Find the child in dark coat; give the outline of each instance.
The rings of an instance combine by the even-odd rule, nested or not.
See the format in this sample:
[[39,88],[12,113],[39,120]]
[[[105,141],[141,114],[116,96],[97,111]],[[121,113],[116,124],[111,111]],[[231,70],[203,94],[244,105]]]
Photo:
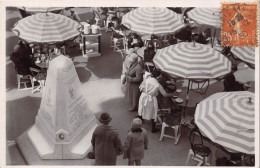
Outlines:
[[147,133],[145,129],[141,127],[142,125],[142,120],[138,118],[135,118],[132,122],[132,127],[129,131],[127,136],[126,141],[124,145],[124,159],[128,158],[128,165],[141,165],[141,159],[143,159],[144,155],[144,150],[147,149],[148,145],[148,142]]

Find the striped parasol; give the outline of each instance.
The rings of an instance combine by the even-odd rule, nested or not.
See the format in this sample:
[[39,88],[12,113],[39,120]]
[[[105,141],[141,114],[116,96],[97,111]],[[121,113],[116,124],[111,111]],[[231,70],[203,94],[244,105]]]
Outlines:
[[209,25],[216,28],[221,28],[221,9],[219,8],[195,8],[188,12],[187,13],[188,17],[193,20],[199,24]]
[[224,147],[232,149],[239,152],[250,154],[254,154],[254,150],[255,142],[254,138],[255,114],[255,102],[254,93],[246,91],[242,91],[238,92],[223,92],[217,93],[207,98],[198,104],[195,113],[195,122],[203,134],[209,138],[214,142]]
[[196,43],[189,42],[191,43],[186,42],[182,42],[175,45],[172,45],[168,47],[158,50],[153,60],[156,67],[169,74],[175,76],[190,79],[208,79],[217,78],[222,76],[230,72],[231,68],[231,62],[223,55],[207,45]]
[[163,34],[176,32],[178,30],[186,26],[182,23],[181,18],[178,14],[166,8],[147,7],[145,8],[138,8],[124,15],[122,19],[122,24],[123,24],[133,31],[134,31],[141,34]]
[[18,8],[26,11],[32,13],[42,13],[49,12],[60,11],[64,9],[64,7],[44,7],[46,8],[38,7],[18,7]]
[[30,43],[52,43],[65,41],[73,38],[79,35],[79,30],[78,30],[81,26],[79,23],[65,16],[59,14],[49,13],[37,13],[37,14],[27,17],[17,22],[14,26],[12,30],[13,34],[14,33],[20,38]]
[[232,47],[231,50],[232,53],[236,56],[243,61],[244,61],[251,64],[255,64],[255,48],[253,47]]

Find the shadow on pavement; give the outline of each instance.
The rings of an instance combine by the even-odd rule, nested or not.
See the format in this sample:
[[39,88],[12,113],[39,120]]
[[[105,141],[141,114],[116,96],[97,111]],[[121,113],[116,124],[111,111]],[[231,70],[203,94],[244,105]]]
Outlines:
[[19,99],[8,101],[6,103],[6,136],[7,140],[13,140],[17,138],[18,137],[30,127],[34,124],[35,118],[38,112],[38,110],[40,106],[41,98],[28,96]]

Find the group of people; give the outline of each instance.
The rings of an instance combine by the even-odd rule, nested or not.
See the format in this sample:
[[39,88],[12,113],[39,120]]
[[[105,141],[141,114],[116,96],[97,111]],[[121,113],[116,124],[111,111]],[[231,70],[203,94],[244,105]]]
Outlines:
[[[155,128],[156,123],[158,110],[163,107],[162,106],[161,100],[168,97],[172,97],[174,90],[171,90],[172,93],[168,93],[166,81],[167,77],[157,70],[153,64],[153,58],[155,54],[154,47],[152,43],[148,43],[148,47],[144,51],[144,57],[143,59],[138,56],[136,52],[135,46],[134,46],[128,50],[128,54],[125,59],[123,63],[123,72],[122,83],[125,87],[125,99],[129,106],[128,111],[138,111],[138,116],[135,116],[143,120],[151,120],[151,132],[154,133],[160,130]],[[171,105],[168,103],[168,107]],[[158,101],[158,97],[159,99],[159,104]]]
[[91,141],[93,148],[93,154],[92,158],[95,158],[95,165],[116,165],[117,156],[123,154],[123,158],[128,160],[128,165],[141,165],[141,161],[144,157],[144,150],[148,149],[148,141],[146,129],[142,128],[142,120],[138,118],[133,119],[130,130],[128,132],[124,145],[122,143],[117,132],[113,127],[109,125],[112,119],[109,113],[104,112],[100,115],[99,119],[100,125],[96,127],[93,133]]

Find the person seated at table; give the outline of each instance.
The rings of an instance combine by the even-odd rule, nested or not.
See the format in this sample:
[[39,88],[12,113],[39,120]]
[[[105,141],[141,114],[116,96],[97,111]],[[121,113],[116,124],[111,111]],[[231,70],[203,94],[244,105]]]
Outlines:
[[81,20],[77,12],[76,12],[74,7],[67,7],[63,9],[60,14],[61,14],[70,18],[73,20],[78,21],[76,22],[81,22]]
[[139,101],[138,116],[135,116],[143,120],[143,119],[147,120],[151,120],[152,125],[151,123],[152,129],[151,127],[151,132],[154,133],[159,131],[159,129],[156,129],[156,124],[158,109],[158,104],[157,97],[160,92],[164,97],[169,97],[173,96],[173,93],[167,93],[157,80],[156,77],[157,74],[156,74],[154,70],[152,73],[148,72],[145,72],[144,79],[140,86],[139,86],[141,93],[142,91]]
[[10,61],[11,59],[14,64],[18,74],[23,75],[33,75],[31,71],[30,70],[30,66],[27,62],[27,61],[24,60],[21,54],[21,47],[19,45],[15,45],[13,51],[10,56]]
[[170,36],[169,35],[168,43],[171,45],[177,44],[178,42],[178,41],[175,37],[174,35]]
[[97,13],[99,15],[94,17],[99,17],[96,19],[100,19],[101,21],[99,25],[101,27],[105,26],[104,25],[104,22],[107,18],[108,14],[107,16],[108,9],[104,7],[92,7],[91,9],[92,11]]
[[117,17],[113,17],[112,20],[112,24],[110,25],[113,32],[113,38],[123,38],[124,36],[122,34],[122,30],[124,29],[123,25],[120,24],[120,19]]
[[[149,41],[148,46],[144,51],[143,62],[144,69],[149,72],[153,72],[151,71],[156,67],[153,64],[153,60],[154,57],[156,53],[154,50],[155,48],[152,42],[150,42]],[[148,64],[151,63],[152,63],[152,64]]]
[[20,57],[24,64],[28,67],[33,67],[37,69],[41,69],[39,67],[35,65],[34,60],[35,62],[34,57],[34,52],[33,54],[32,49],[28,43],[24,41],[20,40],[18,42],[19,49],[19,53]]
[[175,37],[180,40],[186,42],[190,42],[192,41],[191,36],[192,38],[192,29],[193,29],[192,27],[188,25],[189,26],[187,26],[179,31],[175,34]]
[[141,48],[143,46],[143,42],[140,36],[139,36],[135,33],[131,33],[129,38],[127,40],[127,44],[128,48],[133,48],[137,47]]
[[196,42],[203,44],[208,44],[210,42],[211,36],[211,30],[212,29],[208,28],[206,30],[201,33],[197,36]]
[[150,43],[149,41],[148,46],[144,51],[144,63],[149,62],[153,62],[153,59],[156,53],[154,50],[155,48],[153,43],[151,41]]
[[237,65],[233,64],[232,67],[231,72],[224,77],[224,91],[228,92],[231,91],[244,91],[245,89],[245,88],[244,84],[239,83],[241,82],[236,81],[234,74],[235,71],[237,71]]

